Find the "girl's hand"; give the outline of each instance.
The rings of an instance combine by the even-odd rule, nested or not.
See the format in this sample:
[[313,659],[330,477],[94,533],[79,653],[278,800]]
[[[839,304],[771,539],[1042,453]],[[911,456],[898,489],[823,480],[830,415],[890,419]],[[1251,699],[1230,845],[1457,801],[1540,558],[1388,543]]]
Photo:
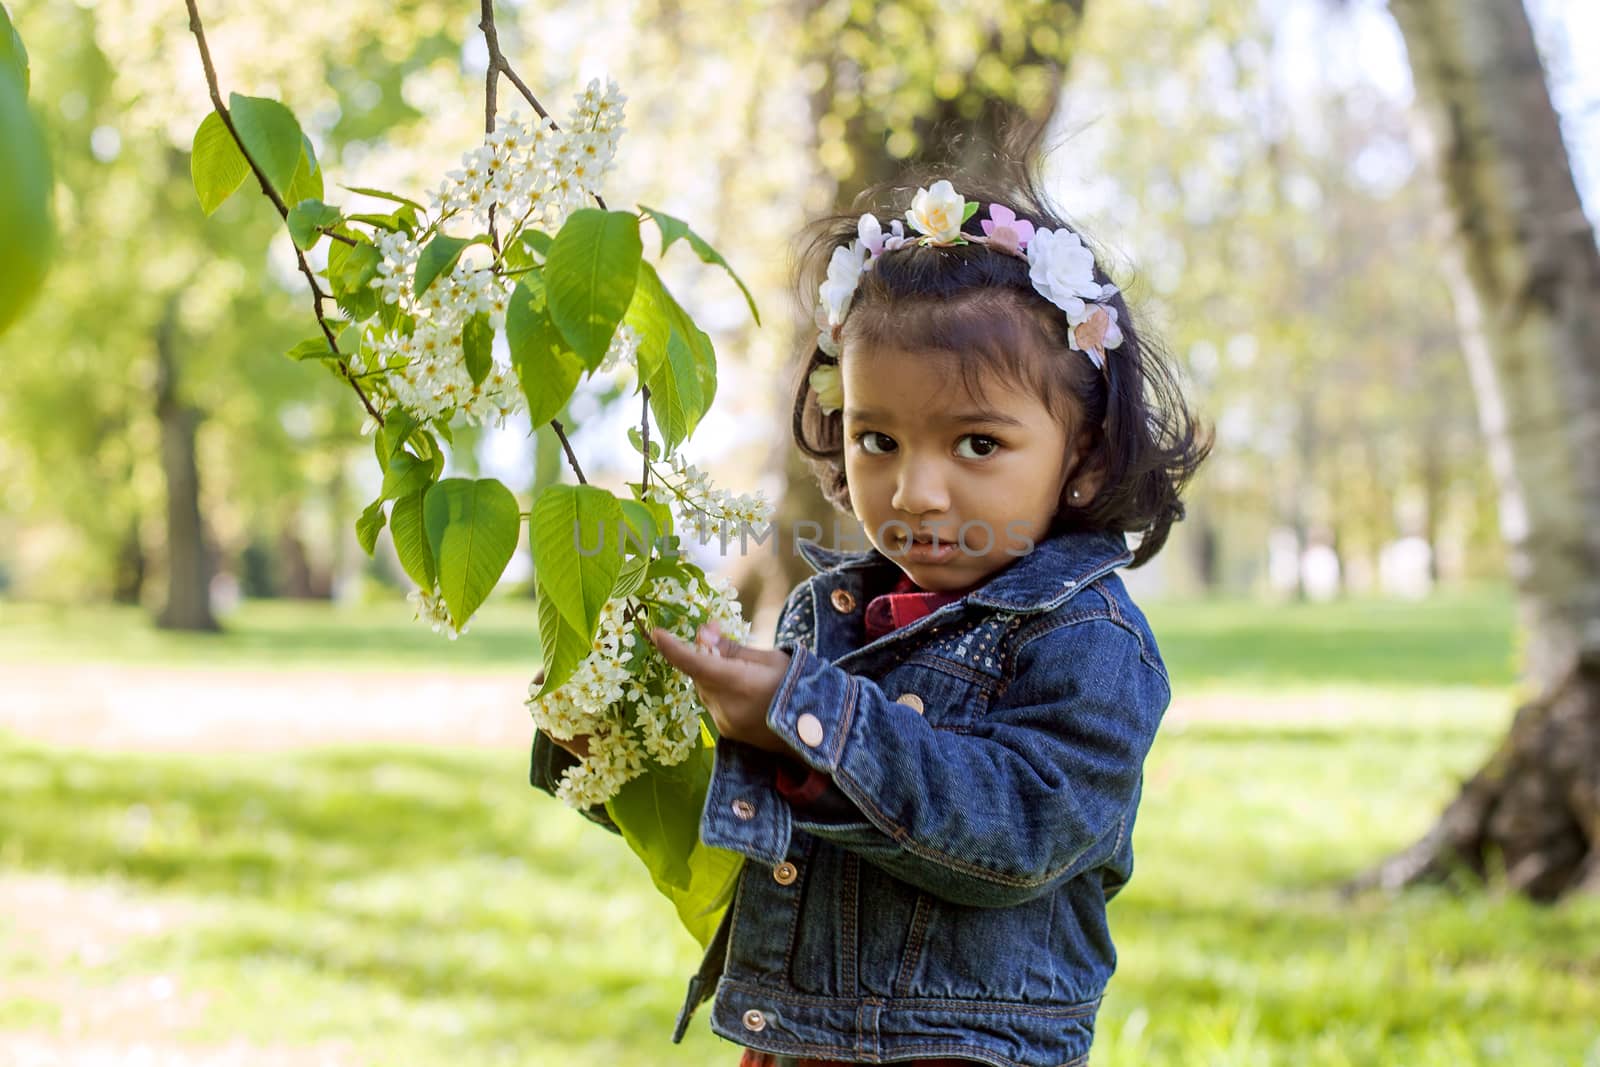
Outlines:
[[789,666],[790,655],[783,651],[748,648],[721,634],[715,621],[702,625],[693,646],[660,627],[652,628],[651,640],[668,662],[693,679],[696,689],[722,736],[774,752],[789,752],[787,744],[767,727],[766,714]]
[[[588,758],[588,735],[578,735],[568,740],[558,739],[547,733],[553,743],[580,759]],[[532,685],[537,686],[542,684],[545,676],[544,670],[540,668],[532,680]]]

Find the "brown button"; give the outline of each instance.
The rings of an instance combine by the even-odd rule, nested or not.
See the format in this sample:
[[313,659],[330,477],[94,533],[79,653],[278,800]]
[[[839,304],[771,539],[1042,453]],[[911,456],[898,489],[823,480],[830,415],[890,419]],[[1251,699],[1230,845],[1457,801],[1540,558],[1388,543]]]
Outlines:
[[907,692],[897,698],[897,702],[904,704],[920,714],[924,714],[924,702],[920,696],[912,692]]
[[778,884],[786,886],[794,883],[798,875],[797,868],[792,863],[782,862],[773,869],[773,877]]
[[842,613],[848,613],[854,610],[855,604],[855,598],[849,591],[842,589],[835,589],[831,594],[830,599],[835,609]]
[[751,1009],[743,1015],[743,1024],[747,1030],[758,1032],[764,1029],[766,1025],[765,1015],[759,1010]]
[[731,807],[734,814],[741,820],[748,820],[754,817],[755,811],[754,807],[748,800],[742,799],[737,799],[732,803]]

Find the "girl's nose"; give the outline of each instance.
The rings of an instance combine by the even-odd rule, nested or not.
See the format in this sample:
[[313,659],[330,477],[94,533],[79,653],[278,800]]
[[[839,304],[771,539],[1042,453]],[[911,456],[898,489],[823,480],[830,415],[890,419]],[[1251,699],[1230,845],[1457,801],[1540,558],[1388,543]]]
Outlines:
[[909,462],[902,465],[898,474],[896,490],[891,500],[891,506],[896,510],[905,514],[916,515],[932,512],[937,513],[948,509],[949,499],[945,481],[936,464]]

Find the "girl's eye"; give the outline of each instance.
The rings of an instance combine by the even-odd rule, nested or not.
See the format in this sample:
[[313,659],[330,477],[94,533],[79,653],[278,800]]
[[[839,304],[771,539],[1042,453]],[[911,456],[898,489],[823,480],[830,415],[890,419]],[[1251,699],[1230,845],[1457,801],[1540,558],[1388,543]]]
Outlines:
[[885,454],[893,449],[894,445],[893,439],[884,434],[874,431],[868,431],[857,435],[856,440],[863,450],[874,455]]
[[[984,458],[994,453],[1001,446],[997,440],[988,436],[977,434],[970,434],[962,436],[957,445],[957,455],[962,458],[979,459]],[[972,451],[963,451],[964,446],[969,447]]]

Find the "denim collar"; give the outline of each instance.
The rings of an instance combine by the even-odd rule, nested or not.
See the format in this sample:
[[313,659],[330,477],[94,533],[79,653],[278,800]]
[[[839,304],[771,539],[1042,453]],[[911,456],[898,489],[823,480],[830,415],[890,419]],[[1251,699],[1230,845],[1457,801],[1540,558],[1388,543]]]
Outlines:
[[[1037,543],[1032,552],[1018,558],[961,599],[968,602],[1010,612],[1033,612],[1055,607],[1104,574],[1133,560],[1123,534],[1106,531],[1060,533]],[[797,550],[818,573],[885,567],[900,571],[894,561],[874,548],[859,552],[848,552],[824,547],[809,539],[796,539]]]

